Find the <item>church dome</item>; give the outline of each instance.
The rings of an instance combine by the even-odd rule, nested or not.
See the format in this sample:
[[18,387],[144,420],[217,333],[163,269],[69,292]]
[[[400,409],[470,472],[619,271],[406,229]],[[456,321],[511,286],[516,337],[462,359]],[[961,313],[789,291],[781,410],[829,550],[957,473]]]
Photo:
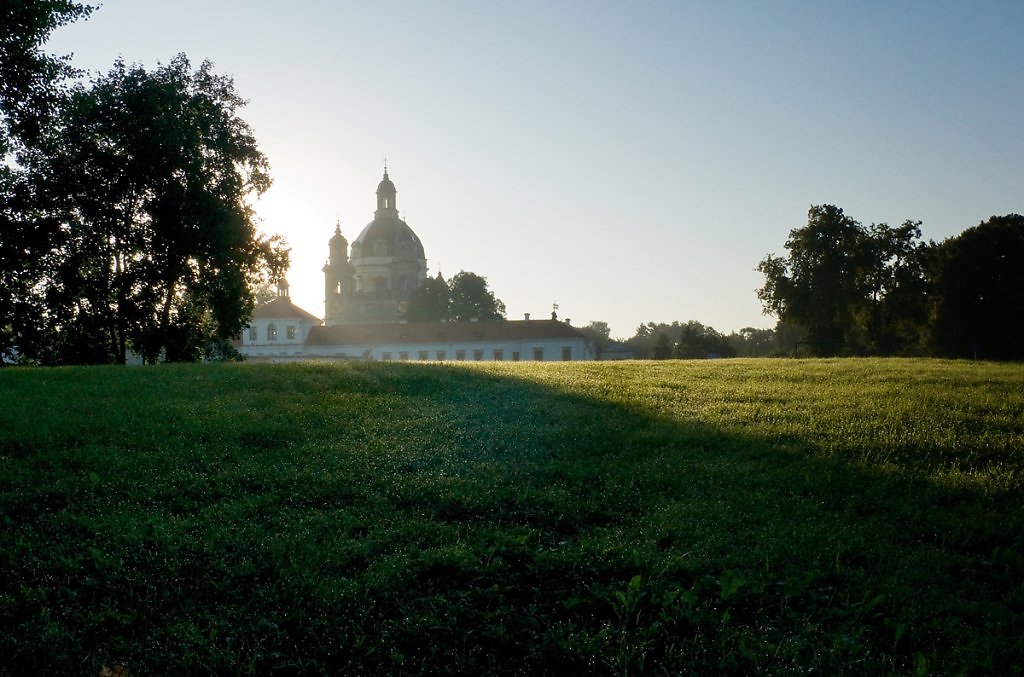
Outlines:
[[373,219],[352,243],[351,250],[351,258],[389,257],[404,260],[425,260],[425,255],[421,241],[411,228],[399,217],[396,205],[396,189],[385,168],[383,177],[377,188],[377,207]]
[[418,236],[404,221],[394,214],[377,214],[353,242],[351,246],[353,259],[368,257],[392,257],[402,259],[426,259],[423,246]]

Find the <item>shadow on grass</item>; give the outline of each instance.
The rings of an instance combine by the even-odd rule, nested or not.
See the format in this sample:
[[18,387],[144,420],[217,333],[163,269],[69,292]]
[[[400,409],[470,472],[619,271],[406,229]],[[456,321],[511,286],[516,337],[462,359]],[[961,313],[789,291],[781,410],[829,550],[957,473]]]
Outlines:
[[96,672],[102,664],[123,660],[140,674],[155,672],[626,673],[663,672],[1011,672],[1024,664],[1020,634],[1024,597],[1021,559],[1022,509],[1014,496],[935,484],[926,474],[853,462],[858,454],[821,456],[808,433],[768,437],[708,423],[684,412],[656,414],[658,392],[637,376],[629,381],[561,365],[495,368],[403,364],[101,370],[0,373],[0,390],[19,390],[23,399],[0,418],[0,515],[0,653],[8,657],[0,671]]

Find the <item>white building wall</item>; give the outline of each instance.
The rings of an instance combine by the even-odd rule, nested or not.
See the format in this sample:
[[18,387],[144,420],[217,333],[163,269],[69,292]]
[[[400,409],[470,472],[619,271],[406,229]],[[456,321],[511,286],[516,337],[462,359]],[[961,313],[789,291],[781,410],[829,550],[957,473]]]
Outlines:
[[[305,349],[305,342],[313,325],[310,321],[302,318],[292,317],[288,318],[261,318],[252,320],[249,328],[243,330],[239,352],[247,357],[254,358],[286,358],[290,361],[304,359]],[[269,339],[271,324],[276,328],[276,338]],[[294,337],[289,338],[288,327],[294,327]]]
[[494,361],[500,357],[500,361],[515,361],[518,352],[518,361],[536,361],[535,350],[542,351],[542,361],[573,361],[593,359],[585,339],[557,339],[524,340],[488,342],[456,342],[369,344],[363,345],[329,346],[318,345],[306,347],[305,355],[309,359],[367,359],[379,361]]

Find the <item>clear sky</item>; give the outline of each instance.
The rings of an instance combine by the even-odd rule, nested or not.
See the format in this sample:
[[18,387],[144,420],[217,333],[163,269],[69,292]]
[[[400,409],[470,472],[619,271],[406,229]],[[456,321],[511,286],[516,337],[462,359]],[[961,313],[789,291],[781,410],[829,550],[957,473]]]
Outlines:
[[350,242],[372,218],[384,157],[398,190],[397,207],[424,243],[431,274],[468,270],[484,275],[512,318],[547,316],[554,300],[575,325],[607,320],[614,336],[629,337],[642,321],[698,320],[724,332],[775,323],[759,311],[757,262],[770,252],[782,254],[789,229],[805,225],[810,204],[834,203],[865,224],[920,219],[926,239],[942,240],[995,214],[1024,213],[1024,2],[858,1],[845,2],[459,1],[106,0],[90,19],[57,30],[46,47],[55,54],[72,52],[77,66],[105,72],[118,56],[153,67],[184,51],[196,66],[208,57],[250,103],[242,112],[271,163],[275,186],[255,204],[265,232],[282,233],[292,247],[292,301],[323,316],[323,261],[337,219]]

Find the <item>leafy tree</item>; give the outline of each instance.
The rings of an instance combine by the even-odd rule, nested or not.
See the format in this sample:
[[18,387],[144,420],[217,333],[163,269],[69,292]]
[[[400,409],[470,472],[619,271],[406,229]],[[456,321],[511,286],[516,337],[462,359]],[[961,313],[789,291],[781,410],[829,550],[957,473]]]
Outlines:
[[831,205],[811,206],[806,227],[791,230],[785,246],[790,251],[787,259],[769,254],[756,268],[765,276],[765,285],[756,291],[766,313],[776,315],[781,323],[799,328],[816,354],[913,352],[925,320],[924,291],[928,247],[920,242],[920,222],[907,221],[897,229],[877,223],[868,228],[844,214],[842,209]]
[[680,326],[679,339],[676,344],[674,353],[675,357],[687,359],[696,359],[712,357],[734,357],[736,353],[724,335],[712,328],[695,321],[690,321]]
[[471,272],[461,271],[452,278],[449,285],[450,295],[450,319],[454,321],[467,321],[472,319],[485,320],[504,320],[506,315],[505,304],[501,301],[489,290],[486,278]]
[[750,327],[745,327],[737,332],[732,332],[726,338],[734,354],[741,357],[761,357],[777,355],[784,353],[786,349],[778,344],[778,334],[775,329],[766,329]]
[[937,247],[932,266],[932,313],[928,339],[930,347],[938,354],[947,356],[1004,359],[1024,359],[1024,315],[1020,312],[1024,290],[1024,216],[1011,214],[1003,216],[994,216],[957,236],[946,240]]
[[765,275],[765,285],[757,292],[766,313],[776,314],[781,320],[797,323],[806,329],[808,339],[820,354],[835,354],[854,347],[854,318],[864,299],[863,270],[866,266],[865,253],[866,232],[861,224],[846,216],[840,208],[831,205],[811,206],[806,227],[791,230],[785,246],[789,251],[788,259],[768,255],[758,266],[757,270]]
[[604,352],[610,342],[610,328],[606,321],[592,321],[586,326],[579,329],[594,346],[596,355],[599,356]]
[[82,4],[58,0],[11,0],[0,4],[0,364],[15,357],[18,340],[15,328],[36,315],[37,310],[24,302],[30,291],[33,274],[39,266],[38,252],[44,248],[46,228],[39,220],[40,208],[28,183],[28,174],[19,163],[20,156],[37,142],[41,130],[61,100],[65,79],[75,73],[65,57],[53,57],[41,51],[41,46],[55,28],[89,15],[94,8]]
[[44,119],[49,115],[58,99],[60,82],[73,72],[68,57],[55,57],[42,52],[40,48],[54,29],[78,19],[88,17],[94,7],[64,0],[6,0],[0,7],[0,142],[5,155],[9,149],[7,133],[32,139],[40,130]]
[[248,127],[236,114],[244,102],[235,92],[231,79],[214,74],[208,61],[193,73],[185,55],[179,55],[153,72],[118,61],[107,75],[73,89],[54,124],[45,129],[40,145],[23,156],[37,201],[45,208],[32,225],[46,240],[33,243],[39,263],[23,306],[36,309],[36,317],[17,328],[22,350],[43,362],[121,362],[130,346],[147,359],[195,360],[239,333],[252,311],[254,287],[262,280],[279,276],[288,262],[281,240],[257,235],[247,196],[262,193],[270,184],[268,165]]
[[871,226],[866,243],[869,267],[866,271],[867,305],[859,320],[864,326],[870,352],[878,354],[904,354],[920,352],[923,333],[928,320],[927,297],[927,266],[933,247],[921,241],[920,221],[907,220],[901,226],[893,228],[884,223]]
[[655,335],[653,346],[650,351],[650,358],[657,360],[663,360],[672,357],[672,341],[668,334],[664,332],[660,332]]
[[433,278],[427,278],[411,295],[403,310],[403,317],[410,321],[426,322],[441,321],[505,320],[506,306],[489,290],[486,278],[471,272],[461,271],[446,282],[440,274]]
[[427,279],[417,288],[412,292],[405,308],[404,316],[407,320],[417,322],[433,322],[446,321],[450,318],[451,292],[449,286],[440,273],[436,277]]

